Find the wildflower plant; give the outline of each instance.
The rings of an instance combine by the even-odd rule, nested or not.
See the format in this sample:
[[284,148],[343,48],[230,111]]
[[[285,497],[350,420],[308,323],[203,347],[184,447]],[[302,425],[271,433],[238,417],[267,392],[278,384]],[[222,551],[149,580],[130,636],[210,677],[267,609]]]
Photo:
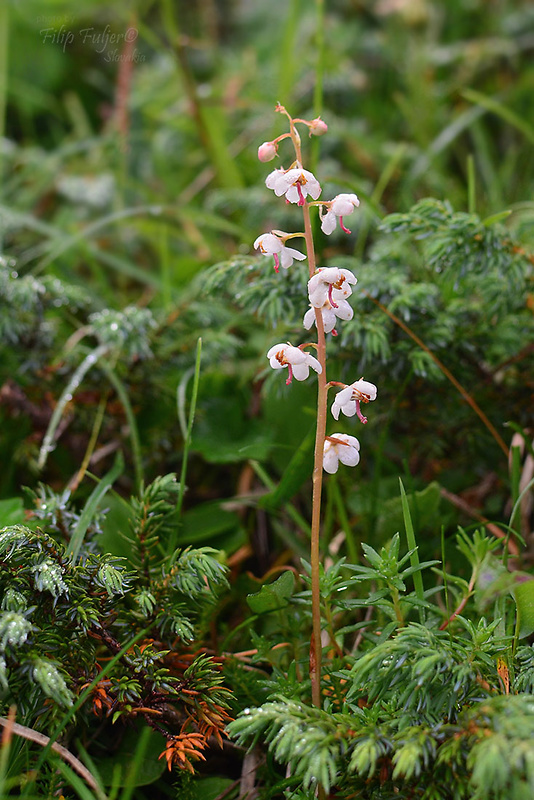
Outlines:
[[[360,459],[360,445],[356,437],[341,433],[327,434],[328,389],[341,386],[332,406],[332,414],[337,421],[341,410],[346,416],[356,415],[364,425],[367,421],[360,410],[360,403],[368,403],[376,398],[377,386],[361,378],[350,385],[327,379],[326,335],[336,336],[338,320],[350,321],[354,315],[349,299],[357,282],[356,276],[348,269],[317,266],[312,231],[311,210],[319,209],[322,231],[328,235],[334,231],[338,220],[343,231],[350,233],[342,219],[354,212],[360,203],[356,194],[341,194],[330,200],[321,199],[322,188],[316,176],[304,167],[300,135],[297,129],[298,124],[306,126],[310,136],[327,133],[327,124],[319,118],[309,121],[292,117],[281,104],[275,110],[287,118],[290,130],[270,142],[263,142],[258,151],[259,161],[270,161],[277,156],[280,143],[287,139],[293,144],[295,158],[288,168],[278,167],[267,176],[265,185],[289,204],[297,205],[302,211],[304,231],[290,234],[276,230],[259,235],[253,246],[264,255],[273,255],[277,273],[280,266],[289,269],[295,260],[307,260],[309,276],[307,287],[309,308],[304,315],[303,325],[306,330],[316,328],[316,341],[297,345],[280,343],[272,346],[267,354],[272,369],[287,369],[286,385],[291,384],[293,378],[301,382],[309,377],[311,367],[318,375],[317,419],[314,455],[311,542],[311,581],[313,629],[310,653],[310,672],[313,705],[320,707],[321,641],[320,585],[320,536],[323,472],[336,473],[340,463],[346,466],[356,466]],[[287,241],[300,237],[304,239],[306,255],[286,245]]]

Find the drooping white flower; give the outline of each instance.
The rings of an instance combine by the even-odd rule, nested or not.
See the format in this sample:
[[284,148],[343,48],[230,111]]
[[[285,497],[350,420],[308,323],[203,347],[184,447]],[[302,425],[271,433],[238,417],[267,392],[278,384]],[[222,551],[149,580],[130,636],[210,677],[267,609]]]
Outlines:
[[323,456],[323,467],[325,471],[331,474],[336,473],[340,462],[348,466],[356,466],[360,460],[360,445],[358,439],[350,435],[338,433],[335,433],[325,438]]
[[302,168],[295,167],[285,171],[282,169],[276,169],[268,175],[265,181],[266,186],[274,191],[277,196],[285,195],[287,202],[296,203],[300,206],[305,204],[305,199],[308,194],[315,200],[318,198],[322,190],[320,184],[312,173]]
[[373,384],[362,378],[352,384],[347,386],[339,392],[337,394],[331,408],[332,414],[337,421],[341,412],[350,418],[356,414],[362,423],[367,423],[367,418],[362,415],[360,407],[360,403],[368,403],[375,400],[377,395],[377,387]]
[[308,377],[310,367],[319,374],[323,371],[320,363],[316,358],[297,347],[292,346],[289,342],[275,345],[269,349],[267,356],[270,361],[270,366],[274,369],[281,369],[287,367],[289,373],[285,383],[289,386],[294,376],[297,381],[303,381]]
[[275,271],[278,272],[280,266],[287,270],[292,264],[294,259],[301,261],[306,259],[306,256],[296,249],[285,246],[282,239],[273,233],[266,233],[259,236],[254,243],[254,248],[259,249],[262,254],[266,256],[273,256],[275,264]]
[[328,300],[333,308],[337,308],[338,300],[348,298],[352,293],[351,285],[357,284],[357,279],[350,270],[334,267],[321,268],[312,276],[308,282],[308,294],[311,305],[320,309]]
[[[336,304],[334,308],[328,300],[321,308],[321,311],[325,333],[331,333],[335,336],[337,333],[335,326],[338,318],[345,320],[351,320],[353,316],[354,312],[352,308],[348,302],[342,298],[335,298],[336,289],[333,293]],[[305,328],[309,330],[317,322],[313,305],[304,315],[303,324]]]
[[352,232],[343,225],[343,217],[353,212],[360,204],[359,198],[355,194],[341,193],[327,204],[328,211],[322,216],[321,228],[324,233],[329,235],[335,230],[338,216],[339,218],[340,226],[346,233],[350,234]]

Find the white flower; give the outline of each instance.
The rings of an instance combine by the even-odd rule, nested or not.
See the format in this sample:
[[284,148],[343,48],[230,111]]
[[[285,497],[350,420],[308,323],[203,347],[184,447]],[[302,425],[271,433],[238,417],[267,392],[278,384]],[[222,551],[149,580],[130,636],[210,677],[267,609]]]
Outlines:
[[254,248],[259,249],[262,254],[266,256],[273,255],[275,263],[275,271],[278,272],[280,266],[287,270],[292,264],[294,259],[301,261],[306,259],[306,255],[293,248],[288,247],[284,245],[283,240],[273,233],[266,233],[259,236],[254,243]]
[[348,466],[356,466],[360,460],[360,456],[359,452],[360,446],[359,442],[355,437],[340,433],[336,433],[326,437],[324,444],[323,465],[324,470],[331,474],[336,473],[338,469],[339,461]]
[[354,194],[343,193],[336,196],[328,205],[328,209],[325,215],[321,215],[321,228],[325,234],[329,235],[335,230],[338,216],[341,228],[350,235],[351,231],[344,226],[343,221],[343,217],[353,212],[360,204],[359,198]]
[[291,203],[296,203],[300,206],[305,205],[305,199],[308,194],[315,200],[318,198],[322,190],[320,184],[312,173],[302,168],[295,167],[286,171],[282,169],[276,169],[268,175],[265,181],[266,186],[274,191],[277,196],[285,195],[287,201]]
[[[328,300],[321,308],[321,311],[325,333],[330,333],[337,335],[335,328],[337,319],[351,320],[354,313],[352,308],[348,302],[341,298],[337,298],[335,307],[332,306]],[[309,330],[317,322],[313,305],[306,313],[303,320],[304,327]],[[333,293],[335,298],[336,289]]]
[[368,403],[375,400],[377,395],[377,387],[373,384],[367,381],[362,378],[341,390],[336,396],[331,408],[332,413],[335,419],[339,419],[340,412],[349,417],[357,415],[361,422],[365,424],[368,419],[362,415],[360,408],[360,403]]
[[328,300],[333,308],[337,308],[337,301],[349,297],[352,293],[351,285],[357,284],[357,279],[351,271],[334,267],[328,268],[321,268],[312,276],[308,282],[308,294],[311,305],[320,309]]
[[272,346],[267,354],[270,364],[273,369],[281,369],[287,367],[289,372],[286,384],[290,384],[293,377],[299,381],[305,380],[308,376],[310,367],[318,373],[322,373],[322,367],[320,363],[316,358],[297,347],[292,346],[290,343],[283,343]]

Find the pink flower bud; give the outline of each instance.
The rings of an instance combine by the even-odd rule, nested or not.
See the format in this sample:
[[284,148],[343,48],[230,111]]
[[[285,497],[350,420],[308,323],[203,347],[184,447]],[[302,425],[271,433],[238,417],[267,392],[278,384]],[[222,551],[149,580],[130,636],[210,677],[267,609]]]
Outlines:
[[327,125],[319,116],[310,122],[309,127],[310,134],[320,136],[326,133],[328,129]]
[[277,145],[273,142],[264,142],[258,149],[258,159],[262,162],[268,162],[275,158],[277,154]]

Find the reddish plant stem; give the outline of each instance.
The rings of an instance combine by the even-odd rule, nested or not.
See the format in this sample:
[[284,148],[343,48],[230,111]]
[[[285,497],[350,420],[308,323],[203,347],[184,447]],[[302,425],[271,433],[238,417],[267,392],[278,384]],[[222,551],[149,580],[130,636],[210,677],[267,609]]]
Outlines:
[[[321,668],[322,654],[321,631],[320,570],[320,542],[321,502],[323,475],[323,458],[326,429],[327,399],[326,354],[324,325],[321,310],[314,307],[317,330],[317,351],[316,356],[322,368],[318,378],[317,420],[312,483],[312,513],[310,554],[312,605],[312,638],[310,652],[310,675],[312,691],[312,702],[317,708],[321,708]],[[301,206],[304,220],[304,231],[310,278],[316,271],[316,262],[309,206],[305,199]],[[290,123],[290,132],[298,163],[302,166],[301,144],[299,135],[290,116],[282,106],[278,110],[287,115]]]
[[474,588],[476,576],[474,574],[470,581],[468,586],[468,590],[466,594],[457,607],[448,619],[447,619],[439,626],[439,630],[445,630],[448,626],[463,610],[468,601],[472,594]]
[[[323,370],[318,376],[317,421],[314,457],[312,504],[311,539],[310,561],[311,565],[312,613],[313,626],[312,639],[313,659],[310,659],[310,675],[312,683],[312,702],[317,707],[321,707],[321,657],[322,653],[321,636],[320,570],[320,534],[324,444],[326,432],[327,392],[325,338],[323,319],[320,309],[315,308],[317,335],[317,358]],[[310,273],[310,277],[316,272],[315,257],[309,209],[307,203],[303,208],[307,252]]]

